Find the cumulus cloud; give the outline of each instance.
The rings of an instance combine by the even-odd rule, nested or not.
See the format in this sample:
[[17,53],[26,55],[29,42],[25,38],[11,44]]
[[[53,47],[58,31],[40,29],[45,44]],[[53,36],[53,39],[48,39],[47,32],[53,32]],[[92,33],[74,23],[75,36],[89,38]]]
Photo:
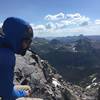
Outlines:
[[71,24],[76,23],[80,23],[85,21],[89,21],[90,19],[88,17],[80,15],[79,13],[70,14],[58,13],[60,14],[53,15],[49,15],[45,16],[44,20],[45,19],[49,21],[58,21],[58,20],[62,21],[62,20],[68,23],[73,23]]
[[99,19],[94,21],[94,22],[88,17],[80,14],[80,13],[69,14],[59,13],[55,15],[50,15],[50,14],[44,17],[45,24],[37,25],[32,25],[34,30],[35,30],[35,33],[40,36],[61,36],[76,35],[83,34],[87,35],[94,34],[100,34],[99,31],[100,33],[100,21]]
[[90,18],[85,16],[80,15],[79,13],[74,13],[76,14],[68,14],[66,15],[67,17],[66,16],[67,20],[66,18],[67,22],[69,22],[71,24],[81,24],[85,22],[89,22]]
[[36,30],[41,30],[39,31],[44,30],[45,30],[45,26],[43,25],[38,25],[33,28]]
[[34,36],[39,36],[40,38],[43,34],[44,36],[44,34],[46,31],[45,25],[40,24],[42,25],[36,25],[31,23],[30,25],[32,26],[34,34]]
[[45,25],[46,29],[55,29],[56,27],[54,23],[50,22]]
[[58,13],[60,14],[53,15],[49,15],[45,16],[45,18],[43,19],[50,21],[57,21],[65,18],[63,17],[65,16],[64,13]]
[[41,23],[41,25],[29,24],[32,26],[33,30],[40,31],[44,31],[46,29],[44,24],[43,26]]
[[56,29],[61,29],[66,28],[66,27],[65,23],[61,22],[57,23],[55,23],[56,25]]
[[49,26],[50,30],[52,27],[53,29],[55,25],[56,27],[56,29],[62,28],[66,28],[72,25],[77,25],[75,26],[79,25],[77,26],[83,26],[88,25],[88,24],[90,20],[90,18],[85,16],[80,15],[79,13],[70,14],[58,13],[60,14],[53,15],[49,15],[45,16],[45,19],[52,22],[52,24],[48,24],[47,26]]

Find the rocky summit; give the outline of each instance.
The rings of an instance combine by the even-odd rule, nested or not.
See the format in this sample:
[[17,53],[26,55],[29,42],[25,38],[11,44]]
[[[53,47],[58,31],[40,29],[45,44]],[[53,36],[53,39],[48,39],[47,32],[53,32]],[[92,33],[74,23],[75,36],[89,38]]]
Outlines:
[[81,86],[78,86],[69,82],[65,82],[62,76],[58,73],[56,69],[49,64],[46,60],[42,60],[38,55],[29,51],[28,51],[24,57],[20,56],[21,55],[16,55],[16,64],[14,74],[14,84],[30,85],[29,86],[31,87],[32,91],[31,96],[25,99],[23,98],[16,99],[19,100],[100,100],[100,99],[96,99],[100,97],[99,96],[98,91],[100,91],[99,86],[99,82],[97,83],[94,82],[95,80],[96,79],[92,80],[92,83],[86,87],[82,88]]

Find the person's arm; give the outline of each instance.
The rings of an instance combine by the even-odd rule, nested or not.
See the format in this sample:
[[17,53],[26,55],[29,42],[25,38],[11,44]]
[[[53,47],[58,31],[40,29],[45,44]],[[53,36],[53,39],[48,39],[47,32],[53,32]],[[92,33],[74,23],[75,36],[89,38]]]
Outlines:
[[14,53],[10,51],[10,50],[6,48],[2,48],[1,50],[0,48],[0,96],[2,96],[4,100],[11,100],[12,96],[13,84],[14,70],[15,62],[15,58]]

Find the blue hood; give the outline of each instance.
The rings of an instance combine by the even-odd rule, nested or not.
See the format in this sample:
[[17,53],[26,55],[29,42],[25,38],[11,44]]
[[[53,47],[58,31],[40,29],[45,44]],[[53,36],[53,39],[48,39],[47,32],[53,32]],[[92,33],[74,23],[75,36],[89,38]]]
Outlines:
[[[30,24],[18,18],[11,17],[9,18],[8,18],[5,20],[3,25],[2,28],[5,35],[4,36],[5,44],[11,48],[15,53],[20,54],[21,48],[21,46],[23,38],[25,38],[25,36],[28,38],[32,37],[31,38],[33,37],[33,31],[30,25],[28,25]],[[30,33],[32,34],[29,34]]]

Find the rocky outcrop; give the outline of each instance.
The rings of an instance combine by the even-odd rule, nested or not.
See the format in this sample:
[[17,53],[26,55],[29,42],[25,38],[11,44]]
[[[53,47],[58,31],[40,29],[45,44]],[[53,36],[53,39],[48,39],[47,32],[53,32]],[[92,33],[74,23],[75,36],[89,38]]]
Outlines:
[[[96,98],[95,96],[87,95],[87,90],[80,87],[81,86],[74,85],[68,82],[65,82],[62,77],[56,70],[56,69],[49,65],[49,63],[47,61],[43,60],[36,54],[32,53],[28,51],[26,55],[23,57],[19,55],[16,55],[16,64],[15,69],[14,84],[30,85],[32,92],[30,97],[33,98],[39,98],[45,100],[97,100],[94,98]],[[90,91],[89,94],[91,93]]]
[[14,80],[14,84],[26,84],[30,85],[32,89],[32,93],[31,97],[36,97],[41,98],[45,100],[78,100],[75,98],[78,98],[68,90],[66,85],[67,85],[62,78],[57,72],[54,68],[49,65],[48,62],[41,59],[40,58],[38,55],[33,54],[30,52],[28,52],[24,57],[17,55],[16,56],[17,60],[16,58],[15,76]]

